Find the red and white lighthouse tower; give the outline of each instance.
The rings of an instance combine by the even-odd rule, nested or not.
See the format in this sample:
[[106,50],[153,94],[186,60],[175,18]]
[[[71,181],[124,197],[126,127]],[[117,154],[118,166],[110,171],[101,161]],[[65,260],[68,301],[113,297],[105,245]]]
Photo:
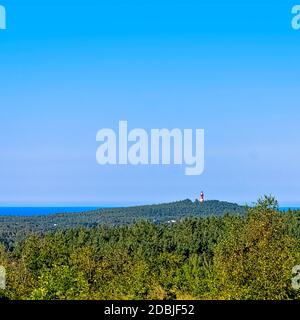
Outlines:
[[200,203],[203,203],[204,201],[204,194],[203,190],[200,194]]

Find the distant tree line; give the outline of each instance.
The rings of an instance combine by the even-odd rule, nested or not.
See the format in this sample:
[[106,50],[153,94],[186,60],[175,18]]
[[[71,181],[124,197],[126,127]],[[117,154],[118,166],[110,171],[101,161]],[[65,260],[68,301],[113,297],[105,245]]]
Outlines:
[[184,218],[188,217],[221,216],[227,213],[244,214],[245,208],[236,204],[218,201],[208,201],[202,204],[197,199],[194,203],[190,200],[185,200],[177,202],[164,204],[121,208],[101,209],[87,212],[77,213],[69,213],[40,216],[29,216],[25,217],[15,216],[0,216],[0,243],[4,244],[6,248],[13,249],[16,243],[23,240],[31,233],[42,234],[73,228],[84,227],[89,228],[101,225],[111,226],[126,225],[134,224],[139,221],[148,221],[157,224],[172,221],[178,221]]

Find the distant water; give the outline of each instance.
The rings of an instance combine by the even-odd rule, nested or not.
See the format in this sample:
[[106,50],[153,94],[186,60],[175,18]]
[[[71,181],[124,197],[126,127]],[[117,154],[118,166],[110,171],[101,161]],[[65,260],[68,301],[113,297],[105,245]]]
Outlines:
[[61,213],[69,213],[82,212],[94,210],[98,209],[102,209],[99,207],[0,207],[0,216],[32,216],[47,215]]
[[[90,211],[99,209],[103,209],[103,207],[0,207],[0,216],[35,216],[55,214],[62,213],[74,213]],[[282,211],[288,211],[289,209],[294,210],[300,210],[300,207],[280,207],[281,212]]]
[[300,210],[300,207],[281,207],[279,208],[280,210],[281,211],[296,210]]

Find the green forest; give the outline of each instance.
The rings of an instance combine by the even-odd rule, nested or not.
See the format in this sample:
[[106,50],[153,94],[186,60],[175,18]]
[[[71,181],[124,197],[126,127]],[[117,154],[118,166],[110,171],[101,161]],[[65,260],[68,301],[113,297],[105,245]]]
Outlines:
[[155,224],[166,223],[169,221],[177,221],[190,216],[196,217],[221,216],[227,213],[243,214],[246,208],[229,202],[211,200],[201,204],[198,200],[194,201],[186,200],[161,204],[119,208],[106,208],[78,213],[66,213],[38,216],[0,216],[0,243],[3,243],[8,249],[13,249],[16,243],[22,241],[31,233],[42,234],[59,230],[63,230],[81,227],[89,228],[101,225],[109,226],[130,225],[140,221],[148,221]]
[[[254,300],[287,300],[300,298],[300,292],[292,287],[293,267],[300,264],[300,211],[281,212],[278,208],[278,203],[271,197],[264,197],[251,207],[228,206],[233,210],[220,210],[220,203],[215,202],[217,210],[206,213],[199,203],[190,201],[179,202],[172,205],[141,207],[122,212],[123,217],[131,210],[132,214],[122,220],[116,212],[108,217],[110,210],[98,213],[99,219],[106,215],[106,220],[102,223],[96,221],[96,212],[89,214],[90,223],[80,225],[79,220],[84,218],[79,214],[75,220],[64,220],[57,215],[64,227],[56,229],[50,228],[54,217],[43,218],[46,222],[43,226],[41,221],[28,218],[20,238],[22,218],[18,223],[16,217],[11,233],[9,227],[9,217],[1,217],[1,228],[0,264],[7,269],[7,281],[5,290],[0,290],[1,299],[20,300],[162,300]],[[167,219],[176,219],[171,223]],[[206,205],[211,208],[212,203]]]

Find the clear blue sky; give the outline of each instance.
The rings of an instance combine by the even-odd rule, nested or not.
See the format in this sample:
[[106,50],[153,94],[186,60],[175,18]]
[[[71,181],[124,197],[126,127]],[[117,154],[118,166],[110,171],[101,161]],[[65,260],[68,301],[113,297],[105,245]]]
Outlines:
[[[298,1],[237,0],[173,1],[155,0],[150,1],[94,0],[77,1],[57,0],[0,0],[7,10],[7,30],[0,33],[0,204],[16,205],[83,204],[118,204],[149,203],[197,197],[203,188],[208,198],[250,203],[263,194],[274,194],[282,204],[300,204],[300,133],[299,129],[300,111],[300,32],[291,28],[291,9]],[[119,120],[128,120],[130,128],[204,128],[206,135],[206,157],[204,174],[197,177],[186,177],[182,167],[102,167],[96,164],[95,155],[98,145],[95,140],[96,132],[103,127],[116,128]]]

